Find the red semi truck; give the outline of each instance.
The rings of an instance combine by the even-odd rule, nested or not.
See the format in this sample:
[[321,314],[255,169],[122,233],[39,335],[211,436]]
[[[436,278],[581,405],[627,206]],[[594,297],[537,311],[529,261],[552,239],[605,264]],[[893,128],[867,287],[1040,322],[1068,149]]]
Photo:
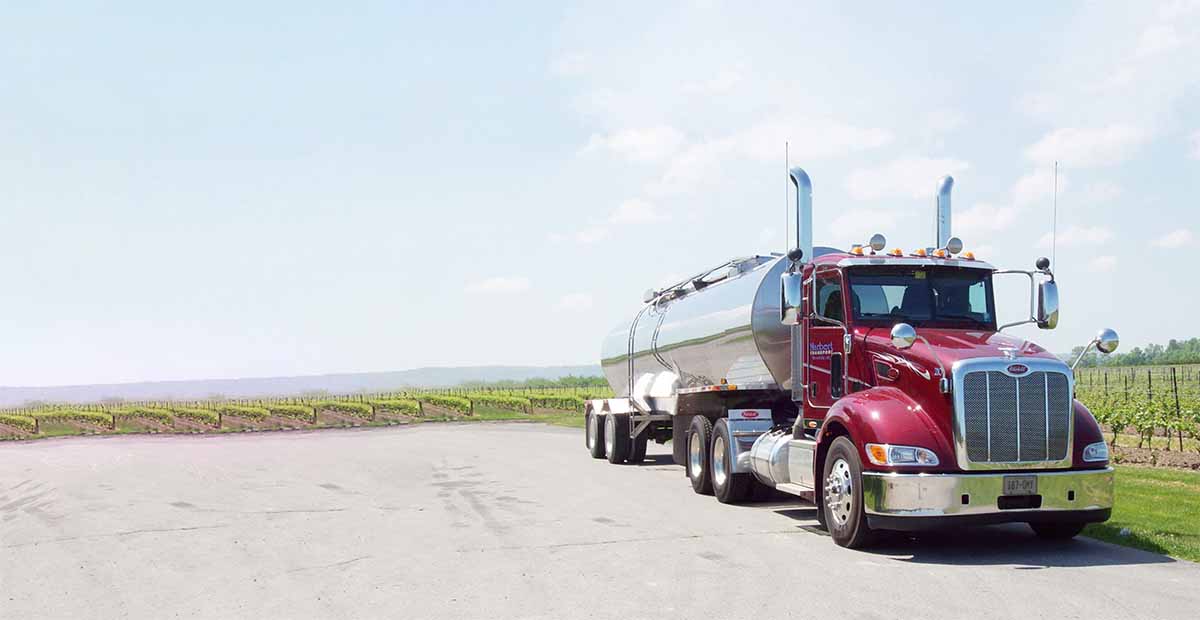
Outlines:
[[[950,236],[952,178],[944,177],[936,187],[936,243],[909,252],[888,248],[881,234],[846,251],[812,245],[811,181],[801,168],[788,172],[796,191],[797,247],[786,254],[743,256],[661,289],[647,291],[639,311],[605,337],[601,364],[617,397],[587,402],[586,443],[591,456],[618,463],[643,461],[648,441],[671,442],[674,462],[683,465],[694,490],[727,503],[745,501],[756,484],[797,495],[817,504],[819,520],[839,546],[858,547],[869,544],[878,530],[914,530],[976,524],[1027,522],[1041,538],[1072,538],[1088,523],[1108,520],[1113,502],[1113,473],[1098,423],[1074,395],[1073,368],[1036,344],[1003,332],[1026,322],[1052,330],[1059,320],[1057,285],[1048,260],[1041,257],[1033,270],[1001,270],[964,251],[960,240]],[[1001,277],[1029,279],[1029,316],[1010,324],[998,324],[992,280]],[[1088,344],[1107,354],[1117,349],[1117,335],[1107,328]]]

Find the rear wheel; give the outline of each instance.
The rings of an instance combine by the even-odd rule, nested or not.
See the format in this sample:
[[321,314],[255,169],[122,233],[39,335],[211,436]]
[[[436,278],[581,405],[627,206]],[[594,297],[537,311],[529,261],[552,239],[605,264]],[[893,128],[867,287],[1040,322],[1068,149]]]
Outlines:
[[586,442],[590,455],[594,458],[599,459],[605,457],[605,443],[603,430],[604,428],[603,423],[598,415],[593,410],[587,413],[585,437]]
[[863,508],[861,463],[856,449],[851,441],[845,437],[837,437],[831,445],[824,464],[822,499],[820,509],[824,511],[825,525],[831,536],[838,545],[849,548],[861,548],[871,543],[874,534],[867,523]]
[[712,439],[712,445],[709,461],[711,465],[712,489],[715,496],[721,503],[737,503],[746,501],[753,489],[753,481],[748,473],[733,473],[734,464],[730,456],[733,439],[726,420],[721,418],[713,428]]
[[699,494],[712,494],[712,480],[708,473],[710,465],[709,460],[712,429],[712,423],[706,418],[698,415],[693,418],[687,434],[687,441],[688,457],[686,467],[686,471],[694,491]]
[[628,414],[610,413],[605,416],[604,433],[604,444],[607,460],[614,464],[624,463],[628,457],[630,449],[629,424]]
[[1086,525],[1085,523],[1071,522],[1042,522],[1040,523],[1029,523],[1030,527],[1039,538],[1050,540],[1065,540],[1073,538],[1082,532]]

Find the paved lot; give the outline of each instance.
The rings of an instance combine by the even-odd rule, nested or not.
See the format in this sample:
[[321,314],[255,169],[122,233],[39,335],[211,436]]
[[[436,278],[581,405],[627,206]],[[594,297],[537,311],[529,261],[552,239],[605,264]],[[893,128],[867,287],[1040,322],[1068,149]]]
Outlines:
[[800,502],[764,502],[735,508],[695,494],[660,446],[645,465],[620,467],[587,458],[580,432],[525,424],[426,425],[385,429],[199,437],[111,437],[0,444],[0,617],[220,618],[387,617],[402,618],[750,618],[819,617],[874,618],[1193,618],[1200,607],[1200,566],[1088,540],[1046,545],[1016,525],[896,541],[871,552],[847,551],[813,530],[813,509]]

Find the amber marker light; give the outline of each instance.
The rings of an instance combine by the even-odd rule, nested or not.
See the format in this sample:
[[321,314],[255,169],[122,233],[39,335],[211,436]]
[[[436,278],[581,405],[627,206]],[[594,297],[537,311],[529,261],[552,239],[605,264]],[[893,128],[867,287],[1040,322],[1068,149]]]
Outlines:
[[855,246],[851,251],[851,253],[857,256],[863,256],[864,254],[863,247],[861,246]]
[[925,249],[923,248],[918,248],[913,254],[916,256],[922,257],[926,257],[927,253]]
[[877,465],[888,465],[887,445],[873,444],[867,444],[868,456],[871,462]]
[[889,255],[895,257],[899,257],[903,256],[903,251],[899,248],[893,248],[889,253]]
[[946,251],[942,249],[938,249],[934,251],[934,256],[940,258],[945,258],[946,256]]
[[963,259],[968,260],[974,260],[975,256],[973,252],[967,251],[969,252],[965,252],[961,255]]

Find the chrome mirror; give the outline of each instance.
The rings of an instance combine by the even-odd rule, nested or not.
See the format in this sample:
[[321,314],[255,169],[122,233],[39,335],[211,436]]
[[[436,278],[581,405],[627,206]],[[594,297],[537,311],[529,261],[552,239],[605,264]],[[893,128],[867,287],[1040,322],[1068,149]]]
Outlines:
[[781,296],[780,321],[786,325],[796,325],[800,323],[803,294],[803,281],[801,273],[783,273],[781,277]]
[[1057,284],[1053,281],[1047,281],[1039,284],[1036,321],[1039,328],[1044,329],[1056,329],[1059,317],[1059,302]]
[[876,233],[869,239],[869,245],[874,252],[882,251],[886,246],[886,239],[883,234]]
[[961,252],[963,248],[963,244],[962,240],[956,237],[951,237],[947,242],[946,247],[947,251],[951,254],[957,254]]
[[1071,367],[1072,371],[1076,368],[1092,347],[1095,346],[1097,350],[1106,355],[1116,351],[1119,345],[1119,338],[1117,333],[1113,329],[1105,328],[1100,331],[1081,351]]
[[1095,339],[1097,349],[1106,355],[1115,352],[1119,346],[1119,336],[1113,329],[1105,328],[1099,332]]
[[910,324],[904,323],[898,323],[891,329],[891,339],[894,346],[899,349],[906,349],[912,347],[917,338],[916,330]]

